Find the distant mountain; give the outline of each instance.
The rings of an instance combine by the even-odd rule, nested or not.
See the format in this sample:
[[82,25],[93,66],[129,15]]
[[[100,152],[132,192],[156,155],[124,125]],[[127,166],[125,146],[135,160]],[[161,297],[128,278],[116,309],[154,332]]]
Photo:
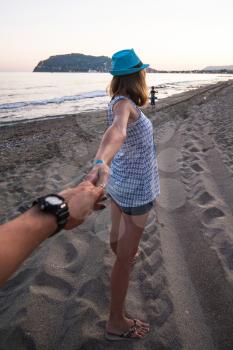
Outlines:
[[94,72],[108,72],[111,67],[111,59],[106,56],[94,56],[86,55],[78,53],[71,53],[73,54],[58,55],[52,56],[45,60],[39,62],[37,66],[32,70],[35,72]]
[[146,67],[146,72],[149,73],[154,73],[158,72],[156,69],[149,67],[147,69]]
[[215,70],[219,70],[217,71],[221,70],[224,70],[233,71],[233,65],[228,65],[230,66],[209,66],[204,68],[203,70],[213,71]]

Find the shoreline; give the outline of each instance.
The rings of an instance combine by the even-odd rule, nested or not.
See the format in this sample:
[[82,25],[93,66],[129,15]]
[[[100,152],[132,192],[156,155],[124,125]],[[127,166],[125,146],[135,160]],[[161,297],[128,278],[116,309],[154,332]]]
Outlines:
[[[76,113],[69,113],[65,114],[51,115],[40,117],[29,119],[23,119],[11,121],[0,121],[0,129],[1,129],[8,126],[14,126],[20,124],[35,123],[33,122],[39,121],[37,122],[42,122],[47,120],[62,119],[66,117],[77,117],[82,114],[97,113],[107,110],[107,105],[106,103],[106,108],[100,109],[95,109],[87,111],[83,111]],[[193,92],[197,91],[197,92],[201,89],[205,89],[215,85],[225,83],[232,80],[233,79],[229,79],[229,80],[212,83],[204,84],[203,86],[182,92],[177,92],[173,94],[168,97],[164,97],[158,100],[156,106],[161,104],[162,103],[163,105],[163,100],[173,99],[177,96],[182,96],[191,93],[191,97],[193,96]],[[151,107],[144,107],[142,109],[146,110]],[[148,106],[149,106],[149,99],[148,101]],[[155,109],[158,111],[161,109]]]
[[[174,104],[183,102],[208,91],[214,89],[218,86],[221,88],[225,86],[225,84],[233,82],[233,79],[228,79],[230,80],[213,83],[208,84],[191,90],[179,93],[176,93],[168,97],[163,98],[157,101],[155,109],[152,111],[158,112],[166,107],[170,107]],[[90,111],[85,111],[77,113],[70,113],[62,115],[51,115],[37,118],[33,119],[23,119],[18,121],[6,122],[0,122],[0,129],[3,128],[13,127],[22,124],[38,123],[47,121],[49,122],[53,121],[62,120],[65,118],[77,118],[82,115],[96,114],[105,112],[107,111],[107,107],[102,109],[96,110],[94,109]],[[141,109],[146,112],[151,112],[151,107],[148,99],[148,103],[146,107],[142,107]]]

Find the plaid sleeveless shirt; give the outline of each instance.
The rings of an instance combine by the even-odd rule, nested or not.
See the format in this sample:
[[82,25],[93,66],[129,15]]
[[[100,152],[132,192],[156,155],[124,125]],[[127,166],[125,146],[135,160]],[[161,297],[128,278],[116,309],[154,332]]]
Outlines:
[[113,107],[116,102],[123,99],[129,99],[139,113],[139,116],[137,120],[133,122],[129,122],[127,126],[127,135],[124,143],[111,162],[111,169],[107,187],[107,191],[116,203],[123,207],[134,207],[143,205],[152,201],[160,194],[160,187],[156,151],[156,147],[153,135],[153,127],[151,122],[137,106],[132,100],[124,96],[117,96],[112,99],[108,105],[108,113],[107,117],[108,127],[113,123]]

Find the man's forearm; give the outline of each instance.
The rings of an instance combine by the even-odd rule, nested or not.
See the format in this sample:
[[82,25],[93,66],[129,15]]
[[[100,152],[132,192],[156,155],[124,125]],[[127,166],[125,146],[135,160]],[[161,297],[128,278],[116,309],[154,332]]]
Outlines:
[[124,142],[126,137],[117,127],[117,126],[112,125],[105,133],[103,137],[95,158],[97,159],[101,159],[103,160],[108,164],[111,162],[115,155],[119,150]]
[[0,287],[17,268],[30,254],[36,247],[52,233],[56,230],[57,225],[55,216],[49,214],[43,213],[35,206],[14,220],[1,226],[0,231]]

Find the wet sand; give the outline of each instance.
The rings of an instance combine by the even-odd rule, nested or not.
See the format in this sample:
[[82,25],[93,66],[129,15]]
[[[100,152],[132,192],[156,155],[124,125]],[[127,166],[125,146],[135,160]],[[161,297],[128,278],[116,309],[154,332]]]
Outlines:
[[[102,213],[94,213],[82,226],[69,232],[64,231],[43,243],[4,287],[0,291],[0,349],[49,349],[94,349],[142,349],[233,350],[232,320],[233,316],[233,218],[233,82],[229,81],[208,86],[159,101],[155,109],[144,108],[153,123],[157,146],[161,188],[161,194],[154,209],[151,213],[141,243],[141,255],[134,268],[127,298],[128,313],[135,317],[149,320],[152,330],[145,341],[110,343],[103,339],[105,323],[108,316],[109,296],[109,277],[114,259],[108,244],[108,234],[110,227],[109,205]],[[93,157],[105,128],[106,111],[94,113],[87,113],[50,120],[36,121],[25,124],[0,127],[0,203],[1,223],[15,216],[38,195],[54,192],[79,182],[91,167]]]

